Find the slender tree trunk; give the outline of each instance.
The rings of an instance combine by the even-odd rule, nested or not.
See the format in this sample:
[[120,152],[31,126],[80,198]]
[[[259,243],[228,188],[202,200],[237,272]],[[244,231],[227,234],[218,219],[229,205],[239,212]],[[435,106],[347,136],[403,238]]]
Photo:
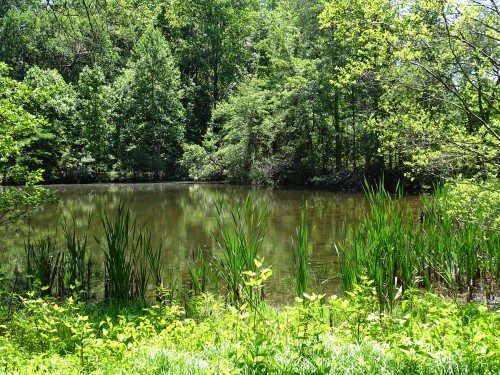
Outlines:
[[338,88],[334,90],[333,114],[333,118],[335,134],[335,160],[336,170],[339,171],[342,167],[342,141],[340,124],[339,101],[339,93]]
[[353,168],[355,170],[357,170],[357,162],[356,157],[357,159],[356,146],[356,131],[355,116],[356,112],[355,103],[355,98],[354,87],[352,87],[351,90],[351,98],[352,120],[352,133],[353,131],[352,140],[352,150]]
[[218,83],[219,79],[219,72],[218,70],[219,66],[217,53],[214,57],[213,68],[213,109],[215,110],[217,107],[217,103],[219,99]]

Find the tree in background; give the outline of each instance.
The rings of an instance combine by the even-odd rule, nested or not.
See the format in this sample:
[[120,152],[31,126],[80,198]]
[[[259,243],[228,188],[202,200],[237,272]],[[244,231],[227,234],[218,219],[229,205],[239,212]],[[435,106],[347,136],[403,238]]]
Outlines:
[[498,48],[500,24],[500,9],[495,1],[467,1],[463,2],[428,0],[417,2],[403,2],[391,0],[378,0],[374,2],[352,1],[329,2],[321,16],[322,26],[333,28],[339,35],[358,41],[363,46],[351,55],[340,76],[345,84],[370,73],[382,88],[378,112],[371,114],[368,125],[378,136],[380,151],[386,162],[394,163],[404,170],[407,176],[423,184],[437,180],[448,182],[452,199],[447,203],[449,211],[461,220],[472,221],[471,212],[484,223],[495,222],[490,218],[499,217],[498,197],[500,169],[500,110],[498,98],[498,89],[500,82],[500,48]]
[[200,144],[211,120],[212,112],[220,101],[228,98],[251,67],[251,37],[254,30],[259,4],[258,0],[169,0],[164,7],[162,29],[170,42],[179,63],[183,93],[183,103],[186,110],[186,141]]
[[138,41],[133,50],[127,68],[115,83],[112,112],[115,129],[116,152],[119,163],[118,169],[137,175],[143,172],[150,173],[153,179],[165,178],[170,179],[178,178],[178,168],[177,161],[180,156],[184,133],[184,129],[182,121],[183,113],[180,94],[179,72],[171,55],[168,44],[158,29],[150,27],[144,33]]
[[457,3],[430,0],[409,4],[388,0],[380,0],[375,2],[356,1],[352,2],[338,1],[328,3],[321,17],[322,24],[348,39],[355,39],[362,47],[349,57],[346,66],[340,70],[342,82],[347,83],[369,73],[380,84],[383,90],[379,105],[380,111],[371,115],[370,124],[379,136],[382,146],[381,150],[388,160],[396,159],[399,164],[408,166],[413,173],[441,178],[451,177],[461,172],[470,176],[487,169],[487,165],[493,167],[493,175],[498,174],[498,166],[500,143],[498,124],[499,113],[497,93],[499,80],[499,65],[498,32],[499,26],[498,7],[487,3],[474,1]]
[[106,84],[104,73],[100,67],[91,68],[85,67],[80,74],[77,87],[78,99],[78,114],[76,126],[80,128],[80,133],[82,145],[81,158],[82,174],[86,175],[95,180],[105,180],[107,176],[107,172],[111,170],[114,159],[112,155],[112,130],[109,118],[109,110],[111,106],[109,101],[110,93],[110,88]]
[[44,168],[44,180],[56,180],[72,174],[78,169],[82,150],[81,129],[76,125],[77,109],[77,94],[72,85],[67,83],[56,69],[42,69],[35,66],[29,69],[22,83],[31,93],[29,101],[26,105],[27,110],[34,115],[48,120],[44,135],[32,140],[21,156],[27,160],[20,163],[27,165],[32,169]]
[[384,173],[386,182],[408,177],[404,182],[416,188],[428,186],[437,180],[475,178],[474,184],[499,177],[500,143],[498,92],[499,78],[499,13],[496,1],[381,0],[367,1],[281,0],[191,0],[99,1],[77,0],[40,2],[32,0],[16,0],[0,6],[0,59],[14,66],[13,75],[34,93],[27,110],[47,119],[44,143],[26,149],[26,165],[45,169],[45,177],[76,181],[121,178],[174,178],[219,179],[258,184],[313,184],[342,187],[359,187],[364,176],[376,180]]
[[24,216],[45,202],[52,200],[49,192],[37,184],[42,181],[42,170],[33,170],[23,163],[26,159],[24,154],[34,140],[44,137],[47,121],[28,112],[24,107],[29,100],[30,92],[8,76],[11,70],[5,63],[0,62],[0,184],[9,183],[25,185],[23,188],[12,187],[0,189],[0,225],[11,223]]

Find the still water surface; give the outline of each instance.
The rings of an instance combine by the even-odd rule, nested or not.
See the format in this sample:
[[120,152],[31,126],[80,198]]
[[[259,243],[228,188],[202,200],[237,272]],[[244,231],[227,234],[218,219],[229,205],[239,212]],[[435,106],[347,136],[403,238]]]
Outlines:
[[[218,196],[243,200],[249,191],[257,205],[267,206],[268,214],[267,232],[262,247],[260,257],[264,257],[264,266],[270,266],[273,271],[266,294],[278,302],[293,299],[294,287],[293,267],[296,231],[298,226],[300,209],[308,202],[307,221],[310,228],[311,250],[309,259],[310,267],[309,284],[312,291],[340,294],[338,258],[335,245],[342,235],[342,227],[357,224],[368,210],[368,203],[363,194],[343,193],[311,190],[261,189],[223,185],[213,185],[170,183],[153,184],[58,185],[50,187],[61,200],[58,204],[47,205],[30,219],[31,228],[18,228],[3,232],[0,238],[0,261],[10,269],[18,267],[21,271],[24,266],[24,242],[29,236],[34,237],[50,233],[61,237],[60,225],[64,217],[76,215],[78,227],[87,229],[87,218],[90,214],[89,243],[98,270],[101,266],[102,254],[95,238],[101,238],[102,232],[98,210],[104,209],[113,215],[121,200],[128,202],[132,215],[140,225],[144,224],[152,231],[154,244],[163,241],[165,268],[169,270],[179,286],[186,285],[189,279],[189,267],[192,251],[200,246],[212,250],[213,255],[220,260],[222,256],[216,239],[218,231],[214,203]],[[418,198],[408,198],[411,204],[417,204]]]

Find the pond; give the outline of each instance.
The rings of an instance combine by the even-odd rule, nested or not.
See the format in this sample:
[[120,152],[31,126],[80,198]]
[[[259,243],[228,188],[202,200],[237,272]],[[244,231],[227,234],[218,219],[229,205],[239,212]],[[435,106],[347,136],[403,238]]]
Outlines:
[[[311,251],[309,258],[309,289],[313,291],[340,294],[339,266],[335,243],[341,238],[344,227],[357,224],[368,209],[368,203],[363,194],[331,192],[314,190],[264,189],[224,185],[174,183],[124,184],[58,185],[49,187],[60,199],[60,203],[47,205],[29,219],[29,226],[10,228],[2,232],[0,239],[0,260],[4,270],[24,270],[24,243],[26,239],[49,234],[61,238],[61,224],[64,217],[69,218],[74,214],[80,230],[88,230],[90,247],[94,258],[97,277],[102,270],[102,252],[96,240],[102,238],[102,230],[98,212],[102,209],[113,215],[122,199],[139,225],[143,224],[151,230],[154,244],[163,243],[163,260],[170,277],[179,288],[189,284],[189,268],[193,251],[199,247],[209,250],[215,259],[221,259],[222,255],[217,241],[218,231],[214,201],[219,197],[243,201],[249,192],[258,206],[267,207],[268,215],[267,230],[260,254],[265,266],[270,267],[273,271],[266,294],[275,301],[284,301],[293,299],[295,285],[293,273],[295,241],[301,207],[307,202],[307,222],[310,228]],[[409,197],[410,204],[418,204],[418,197]]]

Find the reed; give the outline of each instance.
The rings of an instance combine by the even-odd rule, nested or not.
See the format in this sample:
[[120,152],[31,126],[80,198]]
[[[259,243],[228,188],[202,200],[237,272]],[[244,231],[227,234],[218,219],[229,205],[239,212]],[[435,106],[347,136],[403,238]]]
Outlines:
[[267,207],[257,207],[254,203],[249,193],[242,205],[233,197],[232,202],[220,197],[216,200],[215,205],[217,216],[217,223],[220,234],[220,238],[213,234],[219,245],[223,253],[224,258],[221,263],[222,267],[222,275],[225,279],[227,283],[229,299],[233,302],[242,302],[244,298],[243,291],[251,300],[252,294],[252,289],[246,285],[243,272],[247,271],[256,272],[256,266],[254,262],[261,247],[267,228]]
[[57,248],[56,244],[52,241],[50,237],[32,240],[29,239],[25,244],[25,252],[27,261],[28,289],[39,291],[42,297],[48,296],[52,294],[53,289],[60,261],[61,253]]
[[105,298],[119,303],[133,299],[144,301],[148,298],[148,291],[152,282],[157,290],[162,289],[163,284],[162,277],[164,265],[162,259],[163,248],[161,242],[158,247],[152,246],[151,232],[146,226],[138,227],[135,220],[131,220],[130,210],[125,208],[124,202],[120,202],[115,217],[111,218],[105,211],[101,211],[101,221],[104,231],[104,241],[101,245],[105,258]]
[[91,282],[90,278],[91,272],[91,261],[88,246],[88,227],[90,226],[91,216],[87,216],[87,229],[83,233],[79,234],[77,227],[75,215],[72,215],[70,222],[65,216],[61,225],[62,231],[65,241],[65,249],[64,262],[62,262],[64,268],[61,273],[63,276],[62,289],[62,293],[66,294],[74,292],[78,293],[80,296],[84,295],[87,300],[91,290]]
[[483,285],[485,289],[487,299],[491,297],[493,293],[493,289],[495,285],[500,285],[500,233],[491,231],[483,239],[483,250],[481,262],[484,269],[482,273]]
[[150,274],[147,265],[143,260],[138,260],[140,261],[135,261],[132,280],[133,281],[131,290],[129,293],[129,299],[136,299],[143,302],[146,301],[147,293],[147,289],[149,284],[150,278]]
[[296,250],[294,254],[295,266],[296,291],[297,297],[302,297],[307,290],[308,276],[308,255],[310,251],[309,230],[306,220],[306,213],[308,206],[306,201],[305,203],[305,207],[301,209],[299,227],[297,228],[296,245]]
[[104,231],[104,241],[96,240],[101,247],[105,258],[105,299],[110,299],[114,301],[121,302],[126,301],[133,297],[134,273],[134,268],[136,260],[137,248],[139,243],[136,239],[136,222],[131,220],[130,210],[126,209],[124,202],[120,202],[115,217],[111,218],[104,210],[101,211],[100,218]]
[[200,247],[198,247],[197,250],[192,250],[191,257],[191,261],[189,269],[190,276],[191,282],[190,289],[194,295],[199,295],[206,292],[208,285],[210,281],[210,264],[208,258],[208,254],[207,250]]
[[163,248],[163,244],[161,241],[158,247],[153,247],[151,241],[151,231],[145,227],[142,229],[142,233],[141,248],[143,253],[147,259],[151,276],[155,287],[159,287],[163,284],[162,277],[164,270],[164,266],[162,260]]
[[421,254],[423,250],[421,246],[413,246],[417,241],[412,233],[413,223],[412,216],[408,209],[401,205],[402,189],[398,187],[396,196],[392,197],[383,187],[382,180],[377,188],[365,183],[365,193],[370,205],[370,211],[360,226],[356,228],[349,228],[344,231],[344,237],[338,248],[343,287],[345,291],[351,291],[360,280],[361,276],[365,275],[374,282],[381,309],[392,309],[397,298],[403,294],[406,289],[413,286],[420,269],[424,267],[419,260],[417,248]]
[[392,308],[397,298],[404,295],[405,290],[415,285],[428,289],[445,286],[455,298],[460,293],[465,293],[464,297],[470,300],[479,285],[486,290],[487,297],[491,295],[499,274],[500,235],[476,223],[459,221],[447,210],[448,194],[445,188],[436,187],[434,197],[422,197],[423,207],[420,223],[415,222],[412,215],[399,204],[400,192],[393,198],[381,187],[375,188],[366,186],[365,191],[370,204],[370,212],[359,227],[345,229],[343,239],[338,246],[343,289],[350,292],[359,281],[361,276],[365,275],[374,282],[381,309]]

